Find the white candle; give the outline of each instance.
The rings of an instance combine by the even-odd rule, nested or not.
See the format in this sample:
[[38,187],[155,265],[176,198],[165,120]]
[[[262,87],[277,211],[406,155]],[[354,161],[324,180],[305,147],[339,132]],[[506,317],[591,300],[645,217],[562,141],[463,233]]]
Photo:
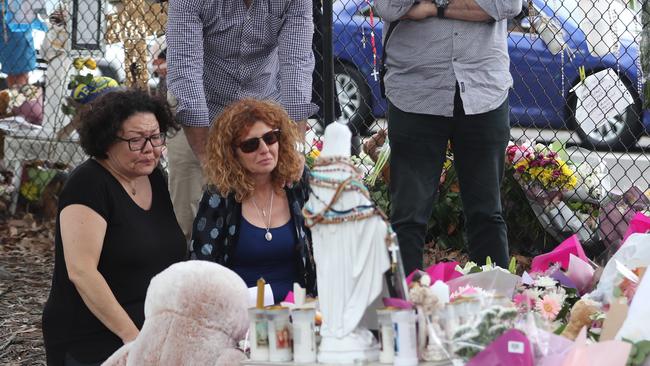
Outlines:
[[268,361],[269,359],[268,323],[264,309],[251,308],[249,311],[250,326],[249,324],[250,352],[250,359],[256,361]]
[[316,361],[316,346],[314,326],[315,310],[313,309],[294,309],[291,314],[292,318],[292,323],[294,346],[294,361],[298,363],[310,363]]
[[395,346],[394,339],[394,330],[391,315],[394,310],[392,309],[378,309],[377,311],[379,326],[379,339],[380,347],[379,362],[391,364],[394,360],[394,350]]
[[391,316],[394,327],[395,335],[394,333],[395,351],[394,365],[399,366],[417,366],[418,362],[417,352],[416,329],[416,316],[413,310],[401,310],[393,312]]
[[292,341],[289,317],[289,311],[287,308],[267,309],[268,325],[269,349],[269,361],[275,362],[292,361]]

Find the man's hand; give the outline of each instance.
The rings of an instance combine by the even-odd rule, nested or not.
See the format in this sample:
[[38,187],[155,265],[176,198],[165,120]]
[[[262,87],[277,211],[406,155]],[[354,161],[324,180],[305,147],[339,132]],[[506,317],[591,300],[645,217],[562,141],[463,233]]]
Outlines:
[[426,0],[424,1],[413,5],[410,9],[401,19],[416,20],[422,20],[427,18],[432,17],[437,15],[437,10],[436,5]]

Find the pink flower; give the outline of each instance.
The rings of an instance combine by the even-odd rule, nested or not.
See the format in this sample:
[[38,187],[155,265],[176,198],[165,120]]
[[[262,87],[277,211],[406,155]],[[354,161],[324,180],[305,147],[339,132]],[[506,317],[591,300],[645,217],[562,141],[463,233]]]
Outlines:
[[506,154],[508,158],[509,163],[513,165],[516,164],[523,159],[528,158],[532,153],[528,146],[511,145],[506,148]]
[[515,295],[513,299],[516,306],[520,308],[529,309],[533,308],[534,301],[532,298],[527,295],[523,293],[517,293],[519,294]]
[[318,139],[314,138],[312,142],[312,146],[319,150],[320,151],[322,151],[323,145],[323,141]]
[[562,306],[558,302],[553,296],[546,295],[541,299],[537,300],[536,305],[536,310],[539,311],[544,318],[550,321],[554,320],[560,311]]

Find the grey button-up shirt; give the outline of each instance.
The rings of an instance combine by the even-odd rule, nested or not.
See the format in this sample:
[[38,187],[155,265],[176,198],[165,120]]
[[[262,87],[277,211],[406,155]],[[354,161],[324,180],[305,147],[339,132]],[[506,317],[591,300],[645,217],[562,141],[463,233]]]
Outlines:
[[[463,21],[433,17],[418,21],[400,20],[385,46],[387,55],[385,63],[387,68],[385,79],[387,98],[397,107],[406,112],[453,117],[455,86],[458,81],[465,114],[479,114],[493,110],[504,102],[512,85],[512,78],[509,71],[509,58],[507,46],[507,20],[519,14],[522,8],[522,0],[475,0],[478,5],[496,21],[488,23]],[[384,38],[387,33],[389,22],[394,21],[405,15],[414,4],[414,0],[375,0],[376,11],[384,20]]]
[[314,67],[314,58],[311,47],[313,29],[311,0],[254,0],[249,8],[245,7],[243,0],[170,0],[167,33],[168,89],[178,102],[176,116],[182,124],[195,127],[208,127],[217,115],[230,103],[246,97],[275,100],[285,108],[293,120],[303,120],[316,112],[317,108],[311,101],[312,72]]

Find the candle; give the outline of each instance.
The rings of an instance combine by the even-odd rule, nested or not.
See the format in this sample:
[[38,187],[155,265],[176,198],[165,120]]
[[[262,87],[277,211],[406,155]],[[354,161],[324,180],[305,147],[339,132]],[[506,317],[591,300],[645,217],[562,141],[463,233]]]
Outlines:
[[315,328],[315,309],[294,309],[291,314],[294,345],[294,361],[298,363],[311,363],[316,361],[316,343],[314,326]]
[[296,307],[301,307],[305,304],[306,293],[305,289],[301,287],[298,283],[294,283],[293,286],[294,299],[294,303]]
[[261,278],[257,280],[257,289],[256,308],[261,310],[264,306],[264,295],[265,279]]
[[418,362],[417,351],[416,332],[416,328],[415,324],[416,320],[416,316],[413,310],[399,310],[392,313],[391,317],[394,328],[394,337],[395,347],[394,366],[417,366]]
[[394,350],[395,346],[394,339],[394,330],[391,315],[396,309],[386,308],[384,309],[378,309],[377,311],[379,327],[379,341],[380,347],[379,362],[391,364],[394,360]]
[[289,317],[289,312],[288,308],[280,307],[274,307],[267,310],[269,347],[269,361],[275,362],[292,361],[292,341]]
[[269,357],[268,322],[266,316],[266,311],[262,309],[252,308],[249,311],[249,318],[250,322],[249,327],[250,349],[250,359],[256,361],[268,361]]

